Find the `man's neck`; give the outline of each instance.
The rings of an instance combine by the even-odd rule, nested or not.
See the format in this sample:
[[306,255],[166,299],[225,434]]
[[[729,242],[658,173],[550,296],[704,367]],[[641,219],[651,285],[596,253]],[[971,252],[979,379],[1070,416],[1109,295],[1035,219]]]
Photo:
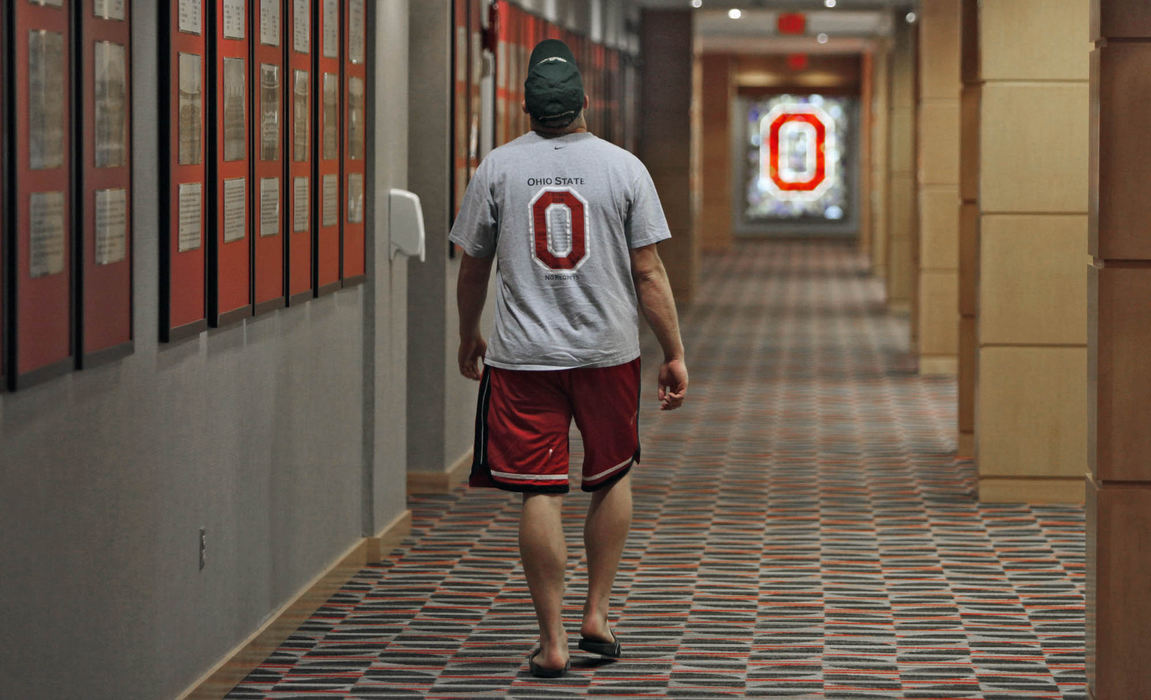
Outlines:
[[582,114],[570,123],[563,127],[547,127],[533,119],[531,125],[533,131],[542,136],[549,137],[557,137],[575,133],[583,133],[588,131],[586,121]]

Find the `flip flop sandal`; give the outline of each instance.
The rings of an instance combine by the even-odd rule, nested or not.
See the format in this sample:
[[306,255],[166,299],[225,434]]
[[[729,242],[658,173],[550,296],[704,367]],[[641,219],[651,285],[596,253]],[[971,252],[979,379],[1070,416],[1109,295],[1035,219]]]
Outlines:
[[612,642],[607,642],[590,639],[582,636],[578,643],[578,648],[587,652],[610,658],[621,658],[621,646],[615,634],[609,628],[609,632],[612,636]]
[[562,668],[550,668],[539,665],[534,661],[535,656],[542,650],[537,647],[528,657],[529,669],[532,676],[540,678],[556,678],[564,676],[571,667],[570,657]]

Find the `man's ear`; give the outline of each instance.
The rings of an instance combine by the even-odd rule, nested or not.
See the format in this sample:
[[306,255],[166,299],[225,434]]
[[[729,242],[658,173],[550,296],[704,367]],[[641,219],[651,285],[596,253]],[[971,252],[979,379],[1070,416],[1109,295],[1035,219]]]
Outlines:
[[521,109],[523,113],[528,114],[528,111],[526,105],[526,100],[522,98],[521,103]]
[[583,110],[587,110],[590,104],[590,99],[589,97],[585,92],[583,104]]

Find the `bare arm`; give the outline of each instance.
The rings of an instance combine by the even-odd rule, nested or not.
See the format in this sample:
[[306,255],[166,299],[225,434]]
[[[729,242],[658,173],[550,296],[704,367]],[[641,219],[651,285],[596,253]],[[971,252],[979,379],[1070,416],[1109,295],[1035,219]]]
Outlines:
[[632,273],[640,306],[664,353],[664,361],[660,367],[658,394],[662,410],[672,410],[683,404],[688,384],[688,375],[684,359],[684,350],[680,334],[676,308],[666,271],[654,244],[631,250]]
[[462,256],[457,282],[457,299],[459,314],[459,324],[460,340],[458,355],[459,368],[462,375],[471,379],[480,380],[482,373],[482,362],[486,352],[486,343],[480,329],[480,319],[485,302],[490,274],[494,257],[484,258],[476,258],[461,252]]

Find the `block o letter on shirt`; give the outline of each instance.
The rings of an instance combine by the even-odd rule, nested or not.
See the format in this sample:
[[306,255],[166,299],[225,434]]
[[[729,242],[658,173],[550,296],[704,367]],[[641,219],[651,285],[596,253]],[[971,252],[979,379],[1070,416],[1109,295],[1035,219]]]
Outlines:
[[535,259],[547,269],[556,270],[574,270],[587,258],[587,202],[571,188],[560,188],[543,188],[531,201],[531,219]]

